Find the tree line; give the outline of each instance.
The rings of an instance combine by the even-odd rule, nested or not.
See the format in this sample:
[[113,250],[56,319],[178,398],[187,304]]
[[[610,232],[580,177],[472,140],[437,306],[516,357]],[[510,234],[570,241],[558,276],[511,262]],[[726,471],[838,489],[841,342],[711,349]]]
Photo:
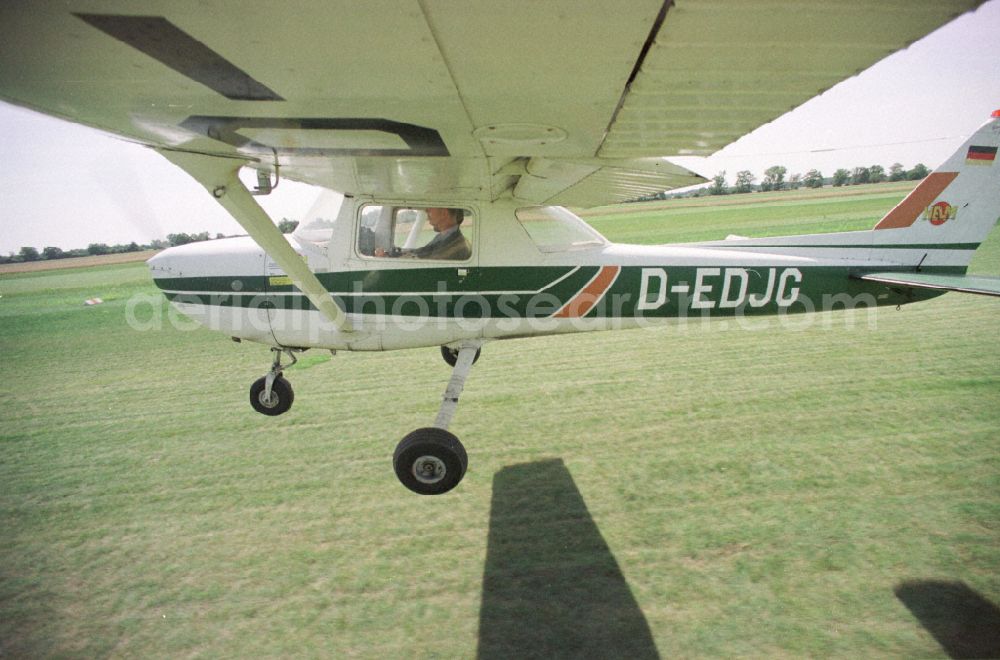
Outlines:
[[748,169],[737,172],[734,185],[729,186],[726,179],[726,171],[719,172],[712,180],[712,184],[707,188],[708,195],[716,195],[747,193],[755,191],[777,191],[789,189],[793,190],[801,187],[818,188],[828,185],[836,187],[851,185],[924,179],[931,171],[921,162],[908,171],[901,163],[894,163],[887,172],[882,165],[874,165],[867,167],[856,167],[852,170],[842,168],[835,171],[832,177],[828,179],[818,169],[812,169],[804,174],[793,174],[786,179],[787,167],[776,165],[765,170],[764,177],[758,185],[755,177]]
[[[30,246],[21,247],[18,253],[12,252],[5,256],[0,255],[0,264],[17,263],[62,259],[67,258],[93,256],[165,249],[190,243],[213,240],[208,232],[195,233],[172,233],[167,235],[166,239],[155,239],[146,244],[131,243],[110,245],[103,243],[91,243],[85,248],[64,250],[54,246],[46,246],[40,250]],[[282,233],[291,233],[297,226],[299,222],[285,218],[277,224]],[[216,233],[214,239],[227,238],[222,233]]]
[[765,170],[763,179],[758,183],[755,175],[749,169],[737,172],[733,185],[729,184],[726,171],[722,171],[712,178],[710,185],[686,192],[672,194],[665,192],[639,198],[635,201],[659,200],[677,197],[700,197],[706,195],[719,195],[788,190],[793,190],[801,187],[812,188],[820,188],[824,186],[839,186],[924,179],[931,171],[921,162],[907,171],[901,163],[893,163],[887,172],[882,165],[849,169],[837,169],[831,177],[825,177],[821,171],[812,169],[803,174],[793,174],[789,176],[787,168],[778,164]]

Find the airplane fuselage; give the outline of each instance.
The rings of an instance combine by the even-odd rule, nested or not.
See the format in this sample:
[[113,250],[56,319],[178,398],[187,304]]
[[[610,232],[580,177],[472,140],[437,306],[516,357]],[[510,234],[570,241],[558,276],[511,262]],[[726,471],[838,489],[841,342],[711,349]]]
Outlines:
[[545,251],[518,224],[511,203],[475,207],[476,229],[472,236],[472,257],[460,262],[369,258],[357,252],[358,217],[366,202],[347,199],[324,242],[293,238],[291,242],[352,322],[355,332],[342,333],[321,315],[291,281],[251,239],[236,238],[173,248],[149,261],[155,281],[175,307],[210,328],[235,337],[278,346],[360,350],[384,350],[448,344],[469,339],[493,339],[650,326],[688,318],[749,317],[896,305],[936,296],[859,280],[857,275],[922,261],[924,271],[958,272],[945,250],[928,260],[926,250],[901,248],[892,251],[899,261],[886,262],[876,231],[767,239],[737,239],[711,243],[647,246],[601,242]]

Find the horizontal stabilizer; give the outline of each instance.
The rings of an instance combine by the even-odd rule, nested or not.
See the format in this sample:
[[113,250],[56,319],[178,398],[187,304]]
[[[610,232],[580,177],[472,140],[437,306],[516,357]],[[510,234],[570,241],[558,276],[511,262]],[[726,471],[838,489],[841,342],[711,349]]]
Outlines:
[[858,279],[913,288],[952,291],[994,296],[1000,296],[1000,277],[956,274],[906,273],[872,273],[858,276]]

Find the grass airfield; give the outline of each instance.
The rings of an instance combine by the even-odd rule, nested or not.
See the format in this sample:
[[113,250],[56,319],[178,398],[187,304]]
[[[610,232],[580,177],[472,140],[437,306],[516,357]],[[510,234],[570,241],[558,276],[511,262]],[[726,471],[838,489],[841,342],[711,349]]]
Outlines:
[[[208,331],[175,329],[142,264],[0,276],[0,346],[13,367],[0,392],[0,656],[612,657],[997,655],[1000,642],[1000,300],[955,294],[899,309],[793,317],[795,326],[743,330],[734,323],[690,321],[677,327],[491,343],[471,375],[452,428],[469,449],[470,471],[455,492],[438,498],[415,497],[395,480],[391,452],[405,432],[432,423],[449,371],[434,348],[381,354],[306,354],[287,374],[297,393],[287,415],[269,419],[250,410],[246,390],[270,364],[266,346],[239,344]],[[612,240],[654,242],[868,228],[906,193],[877,186],[836,196],[743,196],[718,213],[698,204],[656,204],[588,219]],[[1000,274],[1000,229],[978,252],[973,271]],[[126,324],[128,301],[137,294],[156,301],[139,307],[144,332]],[[95,295],[108,302],[86,309],[81,302]]]

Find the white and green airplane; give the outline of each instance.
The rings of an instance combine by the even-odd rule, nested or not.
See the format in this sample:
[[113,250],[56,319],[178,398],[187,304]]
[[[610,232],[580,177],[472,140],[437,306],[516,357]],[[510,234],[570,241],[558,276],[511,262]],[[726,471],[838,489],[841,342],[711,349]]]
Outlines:
[[[453,372],[435,423],[404,436],[392,458],[400,482],[419,494],[440,494],[455,488],[466,472],[467,452],[448,428],[470,369],[486,341],[561,333],[640,327],[684,318],[743,317],[905,304],[956,290],[1000,296],[1000,279],[966,275],[971,256],[1000,218],[1000,111],[870,231],[654,246],[612,244],[563,206],[590,208],[706,181],[663,156],[707,155],[979,4],[972,0],[912,0],[907,3],[672,0],[506,2],[502,0],[414,0],[295,2],[252,6],[228,0],[133,2],[105,0],[4,3],[0,10],[0,98],[148,144],[193,177],[247,230],[249,236],[167,249],[148,261],[154,280],[176,308],[215,331],[273,347],[273,368],[249,390],[252,407],[268,416],[288,412],[294,397],[281,360],[309,348],[368,352],[439,345]],[[281,177],[345,193],[324,196],[291,238],[285,239],[253,196],[268,193]],[[243,168],[256,170],[258,186],[251,191],[238,176]]]

